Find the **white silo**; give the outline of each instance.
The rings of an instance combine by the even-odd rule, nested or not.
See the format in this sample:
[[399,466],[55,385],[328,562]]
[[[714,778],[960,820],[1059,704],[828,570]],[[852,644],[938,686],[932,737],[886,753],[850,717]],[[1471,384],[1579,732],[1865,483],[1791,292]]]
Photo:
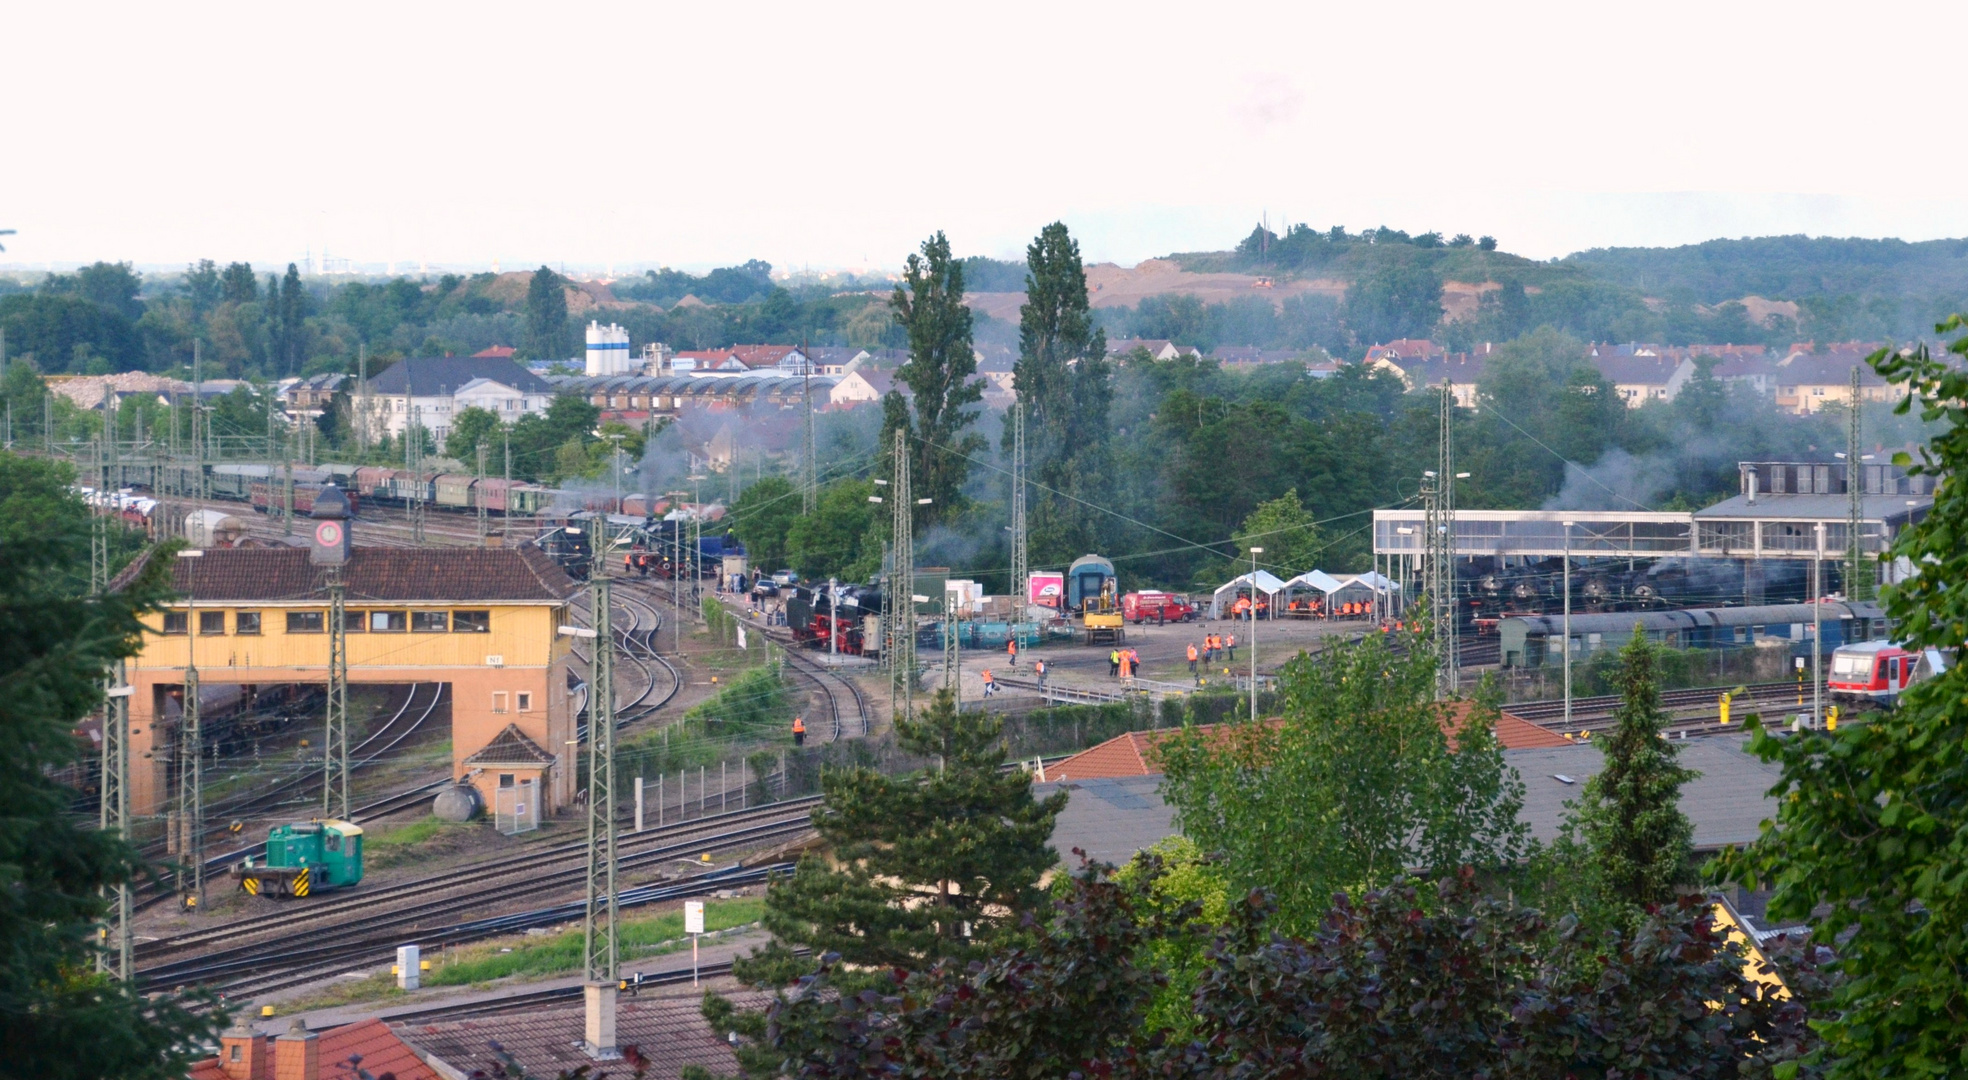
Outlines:
[[586,374],[590,376],[612,376],[626,374],[630,371],[629,335],[625,329],[612,323],[605,327],[592,320],[586,332]]

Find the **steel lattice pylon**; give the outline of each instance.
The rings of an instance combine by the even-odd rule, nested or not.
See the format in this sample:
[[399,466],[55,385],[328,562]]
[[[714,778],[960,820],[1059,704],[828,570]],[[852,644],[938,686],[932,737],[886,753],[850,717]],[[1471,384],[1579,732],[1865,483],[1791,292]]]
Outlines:
[[412,495],[407,501],[407,514],[411,528],[412,542],[419,547],[425,545],[425,503],[423,498],[422,463],[423,432],[420,407],[413,406],[405,428],[406,450],[406,468],[411,474]]
[[1853,601],[1870,599],[1873,591],[1873,574],[1864,549],[1864,468],[1861,450],[1861,370],[1855,365],[1851,373],[1847,439],[1847,476],[1848,498],[1846,590],[1847,599]]
[[349,793],[347,710],[347,659],[345,587],[338,567],[330,570],[329,644],[330,651],[324,741],[324,769],[323,814],[326,818],[348,820],[352,812]]
[[957,604],[955,591],[946,590],[944,599],[943,642],[944,649],[943,666],[943,683],[950,691],[957,709],[961,712],[961,655],[957,629]]
[[[184,698],[178,745],[180,769],[179,802],[180,851],[179,890],[180,898],[191,898],[194,904],[202,904],[204,863],[203,856],[204,839],[202,793],[202,732],[200,712],[198,671],[194,664],[187,667],[183,689]],[[187,624],[196,624],[195,606],[187,615]],[[188,625],[188,635],[195,635],[195,625]]]
[[1452,432],[1454,400],[1451,384],[1444,384],[1439,403],[1438,470],[1424,475],[1421,492],[1425,509],[1424,587],[1430,599],[1431,621],[1438,653],[1437,700],[1452,698],[1458,693],[1458,614],[1456,598],[1453,489],[1455,480]]
[[586,980],[614,982],[619,975],[617,942],[616,827],[614,817],[614,696],[612,676],[613,650],[610,580],[598,562],[591,587],[593,641],[588,703],[589,772],[588,793],[588,849],[584,947]]
[[817,466],[811,386],[811,361],[807,360],[803,366],[804,417],[802,438],[801,473],[802,513],[808,515],[814,514],[817,504]]
[[[1027,537],[1026,488],[1025,478],[1026,455],[1024,408],[1022,402],[1014,404],[1012,414],[1013,434],[1012,488],[1011,493],[1011,566],[1007,593],[1015,597],[1014,614],[1022,616],[1028,596],[1027,580],[1029,575]],[[1022,621],[1022,617],[1014,617],[1013,622]]]
[[887,604],[890,614],[886,628],[886,650],[890,669],[892,709],[897,716],[912,716],[917,664],[915,632],[913,533],[913,514],[914,500],[911,489],[909,451],[906,431],[897,430],[893,442],[893,475],[889,497],[892,503],[892,551]]
[[481,441],[476,447],[476,483],[473,501],[475,505],[477,536],[478,542],[481,547],[485,546],[488,530],[488,525],[486,499],[484,494],[485,486],[488,448]]
[[[127,840],[129,835],[129,688],[124,660],[113,664],[111,689],[106,701],[103,729],[100,793],[100,828],[107,833],[112,832]],[[127,982],[133,975],[132,896],[130,885],[125,881],[115,886],[112,892],[105,948],[99,955],[99,969],[115,973],[120,980]]]

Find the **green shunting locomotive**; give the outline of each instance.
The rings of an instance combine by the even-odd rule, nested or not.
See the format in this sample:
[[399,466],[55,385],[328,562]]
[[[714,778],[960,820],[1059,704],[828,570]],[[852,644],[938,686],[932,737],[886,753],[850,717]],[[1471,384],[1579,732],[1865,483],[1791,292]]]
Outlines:
[[257,864],[251,855],[230,870],[231,876],[239,880],[241,890],[251,895],[307,897],[313,893],[355,886],[363,875],[362,828],[352,822],[330,819],[274,826],[269,832],[264,859]]

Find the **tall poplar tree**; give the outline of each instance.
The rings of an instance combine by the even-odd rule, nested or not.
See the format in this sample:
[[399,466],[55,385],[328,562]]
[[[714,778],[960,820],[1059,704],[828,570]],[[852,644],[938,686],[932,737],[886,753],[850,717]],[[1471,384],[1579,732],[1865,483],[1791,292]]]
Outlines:
[[[1062,222],[1047,225],[1027,248],[1026,302],[1020,309],[1020,355],[1014,366],[1014,388],[1025,411],[1028,479],[1039,486],[1028,494],[1031,511],[1029,545],[1037,564],[1060,563],[1101,547],[1102,523],[1096,507],[1104,504],[1108,488],[1107,431],[1111,396],[1105,334],[1092,319],[1084,269],[1078,247]],[[1013,436],[1007,425],[1002,445],[1008,457]]]
[[534,274],[528,286],[524,351],[526,358],[537,360],[564,360],[568,358],[567,337],[567,309],[563,279],[548,267],[543,264]]
[[278,324],[279,372],[284,375],[298,374],[304,361],[306,298],[296,264],[290,263],[282,280],[278,300]]
[[[970,459],[987,447],[982,436],[965,431],[977,420],[977,412],[966,408],[982,400],[983,381],[971,379],[978,367],[972,340],[972,314],[964,304],[963,264],[952,257],[947,237],[940,231],[923,243],[920,254],[911,254],[889,303],[908,338],[910,358],[897,372],[897,378],[910,389],[911,486],[918,497],[933,500],[918,513],[923,522],[949,521],[961,508],[962,488],[970,470]],[[896,419],[898,402],[884,401],[885,432]]]

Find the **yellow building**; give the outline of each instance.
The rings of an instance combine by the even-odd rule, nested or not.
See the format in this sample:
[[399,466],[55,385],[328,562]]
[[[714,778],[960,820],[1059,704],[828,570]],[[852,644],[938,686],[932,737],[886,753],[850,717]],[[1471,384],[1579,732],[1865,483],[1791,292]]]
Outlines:
[[[565,604],[577,586],[538,548],[347,548],[343,540],[348,679],[353,684],[447,684],[450,701],[454,779],[474,785],[492,808],[499,788],[522,789],[531,780],[543,797],[538,810],[550,812],[572,800],[576,778],[569,743],[576,736],[569,675],[570,640],[556,631],[569,620]],[[195,661],[201,686],[326,683],[329,660],[329,566],[319,565],[308,548],[208,548],[201,556],[175,558],[171,569],[180,602],[151,616],[140,653],[129,664],[133,812],[157,813],[167,800],[187,663]]]

